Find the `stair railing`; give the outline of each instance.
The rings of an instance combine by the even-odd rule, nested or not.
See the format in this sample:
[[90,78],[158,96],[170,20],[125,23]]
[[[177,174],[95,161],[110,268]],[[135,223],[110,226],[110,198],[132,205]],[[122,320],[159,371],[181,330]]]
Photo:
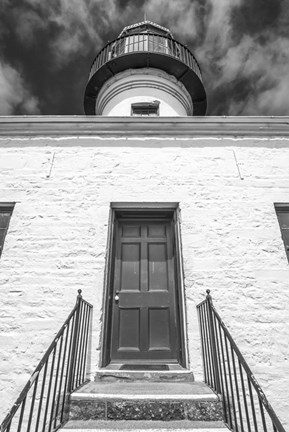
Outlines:
[[208,289],[206,299],[197,306],[200,324],[203,359],[205,381],[216,393],[221,394],[223,405],[225,423],[235,432],[266,432],[270,430],[274,432],[285,432],[284,428],[268,401],[265,395],[237,346],[221,318],[214,307],[210,293]]
[[66,420],[69,397],[72,392],[86,381],[86,363],[92,309],[92,305],[82,299],[81,291],[79,288],[76,304],[36,368],[10,411],[0,426],[1,432],[48,432],[57,430]]

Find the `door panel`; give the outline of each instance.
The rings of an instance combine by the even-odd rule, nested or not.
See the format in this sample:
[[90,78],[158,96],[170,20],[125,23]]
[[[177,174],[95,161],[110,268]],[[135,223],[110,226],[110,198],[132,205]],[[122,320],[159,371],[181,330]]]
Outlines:
[[118,291],[140,291],[140,243],[122,243],[121,246],[120,264],[121,266],[121,283]]
[[[124,308],[119,310],[119,345],[118,350],[123,351],[132,350],[136,351],[140,351],[140,334],[139,329],[140,325],[140,309]],[[135,323],[132,327],[131,323]]]
[[116,227],[114,243],[115,251],[112,316],[111,351],[111,362],[124,362],[133,360],[146,363],[155,361],[178,362],[179,346],[177,322],[177,310],[175,276],[174,272],[175,262],[173,243],[173,236],[172,221],[168,220],[138,219],[139,220],[124,219],[116,222]]
[[160,244],[154,243],[150,243],[148,246],[148,291],[159,290],[168,290],[168,280],[167,276],[168,272],[167,265],[168,260],[167,251],[167,244],[165,243]]
[[138,224],[134,225],[128,225],[130,224],[122,226],[122,237],[140,237],[140,227]]
[[149,311],[149,350],[170,350],[170,332],[166,330],[168,329],[170,324],[169,321],[169,308],[158,309],[150,308]]
[[158,224],[149,224],[148,227],[148,236],[151,237],[166,237],[166,225]]

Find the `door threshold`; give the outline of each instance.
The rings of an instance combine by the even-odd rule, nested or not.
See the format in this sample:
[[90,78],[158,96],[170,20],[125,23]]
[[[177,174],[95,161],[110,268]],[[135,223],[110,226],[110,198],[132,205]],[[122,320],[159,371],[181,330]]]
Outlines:
[[194,381],[194,377],[193,372],[178,365],[169,364],[169,369],[162,369],[158,368],[152,369],[139,368],[140,364],[137,369],[121,369],[121,365],[115,364],[111,364],[106,367],[98,370],[95,375],[95,381],[106,381],[123,380],[127,381],[132,380],[146,380],[159,382],[160,381],[186,381],[190,382]]
[[106,371],[118,371],[139,372],[139,371],[146,372],[151,372],[174,371],[182,371],[187,370],[178,363],[138,363],[128,362],[126,363],[111,363],[105,367],[100,369]]

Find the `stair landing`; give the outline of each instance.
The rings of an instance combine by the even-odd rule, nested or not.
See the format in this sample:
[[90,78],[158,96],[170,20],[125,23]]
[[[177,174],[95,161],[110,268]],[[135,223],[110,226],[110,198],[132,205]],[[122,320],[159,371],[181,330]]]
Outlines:
[[71,396],[71,400],[105,398],[130,399],[134,400],[139,399],[162,399],[171,400],[182,398],[197,400],[218,400],[217,396],[204,382],[167,382],[122,381],[104,382],[97,382],[91,381],[75,391]]

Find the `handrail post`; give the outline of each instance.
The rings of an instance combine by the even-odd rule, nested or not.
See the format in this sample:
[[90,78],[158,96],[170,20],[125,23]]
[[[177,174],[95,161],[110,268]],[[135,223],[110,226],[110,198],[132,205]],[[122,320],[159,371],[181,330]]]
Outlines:
[[78,288],[78,293],[76,302],[76,306],[77,306],[74,324],[73,329],[73,335],[71,354],[71,359],[69,369],[68,384],[67,388],[68,394],[70,394],[72,390],[73,384],[73,377],[75,369],[76,357],[76,351],[77,339],[79,328],[80,312],[82,297],[82,290]]
[[[68,418],[68,410],[71,392],[78,386],[83,384],[85,379],[86,345],[84,354],[83,350],[84,340],[87,346],[88,334],[88,326],[83,323],[88,322],[87,315],[90,315],[93,306],[82,299],[81,290],[79,289],[75,305],[40,361],[9,412],[0,426],[0,432],[9,432],[11,424],[15,417],[16,413],[18,414],[16,427],[18,432],[22,432],[24,428],[28,431],[35,420],[35,430],[38,431],[41,422],[41,428],[48,426],[49,431],[53,424],[53,429],[58,430]],[[37,397],[39,404],[35,403]]]
[[206,298],[208,307],[208,317],[210,333],[211,344],[212,356],[212,361],[214,373],[215,389],[218,394],[221,394],[220,378],[219,369],[219,365],[217,353],[216,340],[216,336],[215,329],[213,321],[213,308],[212,297],[210,294],[210,290],[208,289],[206,290],[207,294]]

